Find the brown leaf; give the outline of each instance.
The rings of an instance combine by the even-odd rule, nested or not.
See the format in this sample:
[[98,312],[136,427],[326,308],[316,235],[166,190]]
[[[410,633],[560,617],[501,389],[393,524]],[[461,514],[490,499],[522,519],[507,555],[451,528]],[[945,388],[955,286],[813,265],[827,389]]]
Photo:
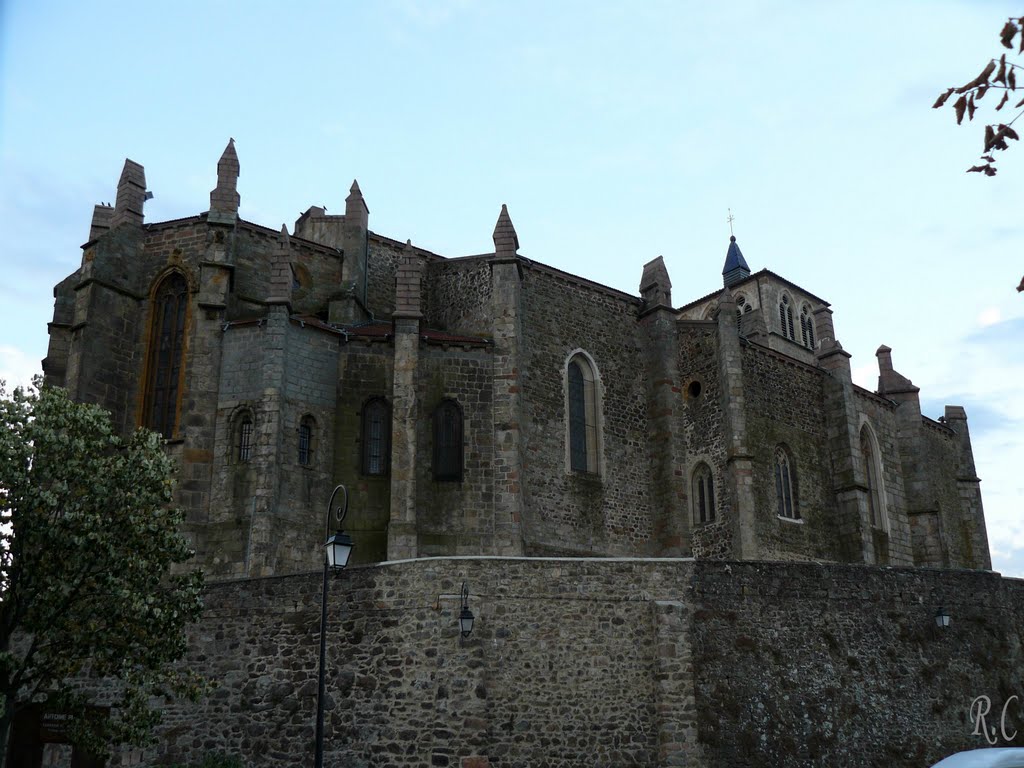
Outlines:
[[955,102],[954,107],[957,119],[957,124],[960,125],[964,116],[965,111],[967,107],[967,101],[966,97],[961,95],[961,97]]
[[954,88],[950,88],[938,97],[932,108],[938,108],[942,107],[947,100],[954,91]]
[[1001,57],[999,65],[999,69],[996,75],[993,79],[994,82],[1001,82],[1005,84],[1006,78],[1006,57],[1004,53]]
[[1000,131],[1005,137],[1015,140],[1019,140],[1019,136],[1011,127],[1003,125],[999,125]]
[[1016,85],[1015,84],[1015,73],[1013,68],[1011,68],[1008,74],[1008,78],[1007,82],[1011,90],[1015,89]]
[[1012,48],[1012,41],[1017,31],[1016,25],[1011,21],[1007,21],[1000,34],[1002,45],[1007,48]]
[[968,100],[967,109],[968,107],[968,119],[972,121],[976,109],[975,104],[975,100],[973,94]]
[[990,76],[995,69],[995,60],[991,60],[982,72],[975,79],[956,89],[956,93],[964,93],[988,82]]
[[983,152],[989,152],[995,142],[995,132],[992,125],[985,125],[984,147]]
[[994,157],[990,155],[983,155],[980,159],[984,160],[990,163],[994,163],[995,161]]
[[985,85],[987,86],[982,86],[978,88],[978,89],[972,97],[977,100],[981,100],[989,88],[989,86]]
[[972,166],[974,167],[969,168],[966,172],[983,172],[986,166]]
[[1019,108],[1022,106],[1024,106],[1024,99],[1021,100],[1021,101],[1016,104],[1014,108]]
[[1005,90],[1002,98],[997,105],[996,111],[1002,110],[1000,109],[1007,103],[1009,96],[1009,92]]

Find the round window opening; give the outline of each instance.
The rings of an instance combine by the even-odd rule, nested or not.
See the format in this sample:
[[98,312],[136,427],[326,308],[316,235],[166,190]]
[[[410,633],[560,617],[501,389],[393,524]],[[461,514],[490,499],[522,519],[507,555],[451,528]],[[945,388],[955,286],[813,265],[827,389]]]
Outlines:
[[692,381],[688,386],[687,391],[690,398],[697,398],[701,395],[702,389],[702,384],[698,381]]

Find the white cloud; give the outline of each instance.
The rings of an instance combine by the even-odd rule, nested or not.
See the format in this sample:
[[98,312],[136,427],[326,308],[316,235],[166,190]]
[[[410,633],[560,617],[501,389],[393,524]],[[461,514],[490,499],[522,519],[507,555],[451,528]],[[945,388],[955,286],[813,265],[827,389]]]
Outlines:
[[997,324],[1002,320],[1000,309],[997,307],[988,307],[981,312],[977,318],[977,322],[980,326],[985,327]]
[[8,392],[17,386],[25,386],[30,384],[33,376],[42,372],[40,362],[27,354],[19,348],[9,345],[0,345],[0,379],[6,382]]

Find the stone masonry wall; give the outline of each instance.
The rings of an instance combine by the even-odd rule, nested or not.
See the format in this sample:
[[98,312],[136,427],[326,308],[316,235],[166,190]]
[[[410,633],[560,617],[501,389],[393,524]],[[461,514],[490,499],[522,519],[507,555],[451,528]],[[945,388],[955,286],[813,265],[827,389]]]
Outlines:
[[[762,555],[769,559],[840,559],[838,536],[834,521],[835,510],[826,425],[823,416],[824,406],[823,373],[801,364],[792,362],[750,343],[744,347],[743,368],[749,447],[754,457],[755,526]],[[791,475],[799,521],[780,518],[774,473],[776,449],[780,446],[787,450],[791,463]]]
[[[494,483],[492,463],[494,435],[492,408],[492,362],[489,350],[447,348],[423,345],[420,349],[416,378],[419,415],[416,428],[417,444],[416,480],[418,551],[421,555],[456,554],[494,554]],[[433,470],[433,412],[443,399],[456,400],[463,414],[463,473],[461,482],[435,480]]]
[[[1011,695],[1024,696],[1024,582],[982,572],[810,564],[699,563],[694,588],[694,642],[700,736],[709,766],[795,768],[818,766],[920,768],[958,750],[989,746],[981,736],[972,736],[971,704],[976,696],[989,695],[994,710],[987,724],[999,728],[999,712]],[[1007,734],[1018,733],[1012,745],[1024,747],[1024,706],[1008,706]],[[940,632],[933,617],[941,604],[951,615],[951,627]]]
[[[650,542],[654,512],[650,502],[650,473],[647,453],[648,405],[643,329],[636,323],[639,301],[581,284],[535,267],[524,269],[522,293],[522,399],[526,426],[523,431],[524,538],[533,552],[590,553],[614,554],[645,549]],[[595,363],[599,379],[603,463],[600,475],[568,471],[566,454],[565,371],[569,355],[577,349],[587,352]]]
[[[694,750],[695,726],[688,644],[678,630],[689,623],[690,562],[490,559],[435,559],[353,568],[330,582],[325,765],[332,766],[651,766]],[[312,762],[321,574],[224,583],[208,587],[204,621],[192,630],[190,664],[220,685],[198,705],[174,704],[166,708],[157,747],[146,756],[149,764],[190,761],[215,750],[238,755],[249,768]],[[459,592],[465,580],[477,624],[468,640],[458,637]]]
[[391,406],[393,402],[393,346],[387,343],[350,340],[344,344],[338,360],[338,397],[335,415],[334,478],[347,486],[350,494],[350,509],[345,526],[360,543],[353,553],[353,563],[379,562],[387,559],[387,529],[390,513],[390,479],[388,474],[370,476],[362,474],[362,409],[371,399],[382,398]]
[[[1024,691],[1024,583],[991,573],[863,566],[674,560],[438,558],[351,568],[329,583],[325,764],[329,766],[448,766],[459,768],[688,765],[697,768],[801,768],[817,766],[921,768],[954,751],[986,745],[974,731],[969,707],[976,696],[989,695],[998,729],[998,713],[1009,699],[1007,732],[1024,746],[1024,709],[1009,698]],[[250,768],[311,762],[316,692],[320,573],[215,584],[207,588],[205,618],[191,630],[189,664],[218,685],[199,704],[168,703],[155,746],[141,759],[147,765],[195,761],[214,751],[238,755]],[[465,581],[477,623],[469,639],[458,637],[459,591]],[[952,627],[939,632],[932,619],[940,603],[952,617]]]
[[424,322],[426,326],[458,334],[489,336],[492,332],[491,299],[491,271],[488,257],[475,257],[464,259],[432,262],[427,265],[424,296]]
[[[887,518],[887,530],[873,528],[872,534],[876,560],[879,564],[909,565],[914,563],[910,522],[908,516],[906,488],[898,441],[898,424],[894,412],[894,406],[888,401],[855,388],[855,403],[858,415],[871,429],[877,441],[880,457],[885,509]],[[857,424],[858,446],[861,426]]]
[[[692,321],[678,323],[676,349],[680,379],[678,399],[682,405],[672,431],[684,442],[679,451],[684,460],[674,471],[682,474],[685,497],[679,511],[692,531],[692,553],[697,558],[729,558],[732,553],[731,521],[733,512],[731,499],[726,487],[725,477],[726,459],[717,338],[717,326],[713,323]],[[701,525],[693,501],[693,475],[699,463],[705,463],[711,468],[715,492],[715,520]]]
[[936,512],[942,549],[946,557],[942,565],[958,565],[974,563],[976,558],[971,528],[964,520],[957,480],[959,470],[956,440],[943,429],[922,425],[919,441],[919,459],[916,468],[920,474],[914,479],[920,490],[916,497],[924,510]]

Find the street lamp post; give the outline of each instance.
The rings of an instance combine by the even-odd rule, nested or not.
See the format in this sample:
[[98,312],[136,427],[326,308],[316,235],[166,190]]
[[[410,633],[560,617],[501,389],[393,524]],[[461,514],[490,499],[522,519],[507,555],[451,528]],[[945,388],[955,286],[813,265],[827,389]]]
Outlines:
[[[339,484],[334,490],[328,503],[325,528],[325,550],[323,573],[322,598],[320,626],[319,671],[315,741],[315,768],[323,768],[324,705],[325,701],[326,633],[327,616],[328,576],[330,570],[339,571],[346,566],[354,545],[349,535],[341,530],[342,523],[347,513],[348,503],[348,492],[344,485]],[[336,519],[336,531],[332,536],[330,533],[332,512]],[[335,509],[334,502],[340,490],[342,494],[342,503]]]

